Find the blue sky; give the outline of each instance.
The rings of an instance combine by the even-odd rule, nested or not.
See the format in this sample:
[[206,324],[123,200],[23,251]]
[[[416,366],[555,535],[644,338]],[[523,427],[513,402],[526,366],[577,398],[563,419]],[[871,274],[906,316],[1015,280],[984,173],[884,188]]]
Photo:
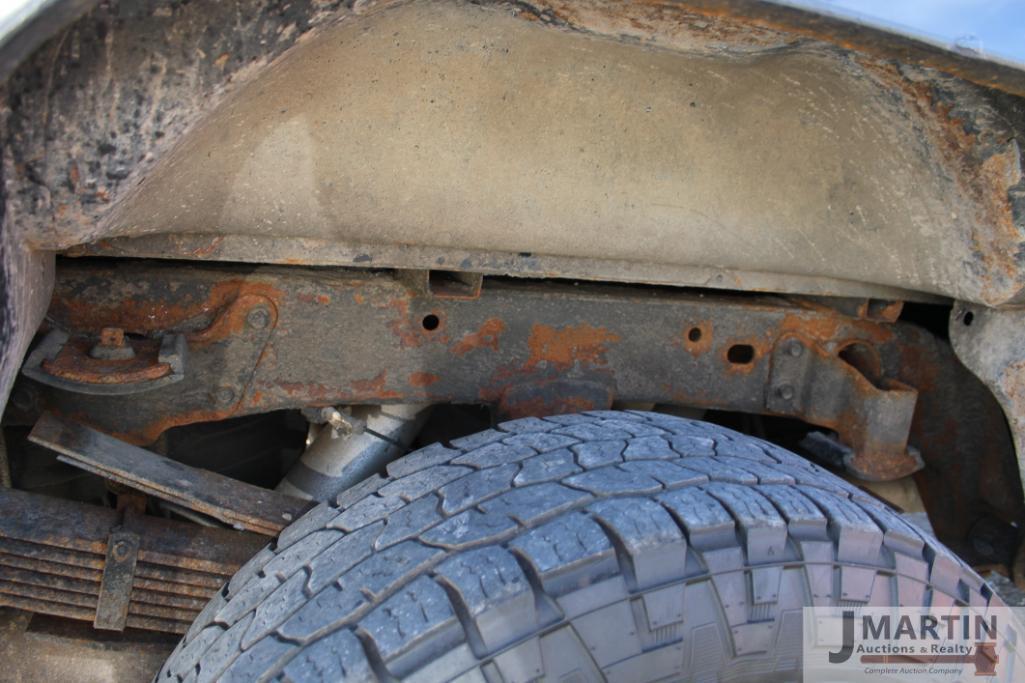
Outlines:
[[854,16],[867,19],[873,23],[925,38],[948,47],[958,44],[1025,65],[1025,0],[784,0],[784,4],[789,4],[823,10],[843,16]]

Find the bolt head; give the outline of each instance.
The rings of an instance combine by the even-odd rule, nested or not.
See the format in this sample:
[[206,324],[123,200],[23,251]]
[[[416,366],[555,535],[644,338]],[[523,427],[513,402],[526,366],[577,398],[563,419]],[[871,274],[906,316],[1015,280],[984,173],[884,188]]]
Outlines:
[[778,397],[786,401],[789,401],[793,399],[795,394],[794,388],[790,385],[781,385],[776,389],[776,393]]
[[264,329],[270,324],[271,318],[269,311],[263,307],[257,307],[250,311],[247,316],[246,320],[249,327],[257,330]]
[[114,559],[121,561],[127,558],[129,550],[128,544],[124,541],[119,541],[114,545],[113,552]]
[[227,405],[233,403],[235,400],[235,391],[230,387],[220,387],[213,392],[212,397],[215,403],[222,405]]
[[787,342],[785,350],[787,354],[793,357],[798,357],[802,355],[804,348],[802,343],[796,340],[791,340]]
[[120,348],[125,346],[125,335],[123,329],[114,327],[106,327],[101,330],[99,344],[104,347],[113,348]]

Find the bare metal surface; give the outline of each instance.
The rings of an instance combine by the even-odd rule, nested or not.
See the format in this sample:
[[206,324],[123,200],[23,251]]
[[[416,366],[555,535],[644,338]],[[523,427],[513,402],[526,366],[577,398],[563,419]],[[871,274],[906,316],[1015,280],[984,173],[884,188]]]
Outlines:
[[204,513],[243,529],[274,536],[308,509],[311,505],[303,500],[241,482],[216,473],[194,468],[124,442],[80,424],[45,414],[37,423],[29,437],[31,441],[60,453],[59,459],[81,468],[153,495]]

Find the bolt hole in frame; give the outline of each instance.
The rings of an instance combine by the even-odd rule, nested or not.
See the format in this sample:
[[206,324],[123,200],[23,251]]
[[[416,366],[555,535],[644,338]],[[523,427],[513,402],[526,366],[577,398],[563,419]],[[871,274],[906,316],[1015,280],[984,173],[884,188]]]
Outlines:
[[755,354],[753,346],[746,344],[735,344],[727,349],[727,359],[731,364],[738,365],[745,365],[749,364],[754,360]]
[[440,320],[438,316],[432,313],[425,316],[422,320],[422,326],[425,330],[430,331],[437,330],[440,325]]

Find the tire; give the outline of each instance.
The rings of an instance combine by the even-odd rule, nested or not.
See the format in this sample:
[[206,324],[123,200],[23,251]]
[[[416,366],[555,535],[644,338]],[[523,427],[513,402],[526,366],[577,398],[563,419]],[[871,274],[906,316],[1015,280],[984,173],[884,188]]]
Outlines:
[[803,605],[875,605],[1002,604],[982,579],[939,543],[860,490],[811,463],[772,444],[710,424],[653,413],[609,411],[507,422],[482,433],[421,449],[389,465],[387,477],[373,477],[310,511],[248,562],[203,611],[160,672],[158,681],[329,681],[416,680],[505,681],[790,680],[799,679]]

